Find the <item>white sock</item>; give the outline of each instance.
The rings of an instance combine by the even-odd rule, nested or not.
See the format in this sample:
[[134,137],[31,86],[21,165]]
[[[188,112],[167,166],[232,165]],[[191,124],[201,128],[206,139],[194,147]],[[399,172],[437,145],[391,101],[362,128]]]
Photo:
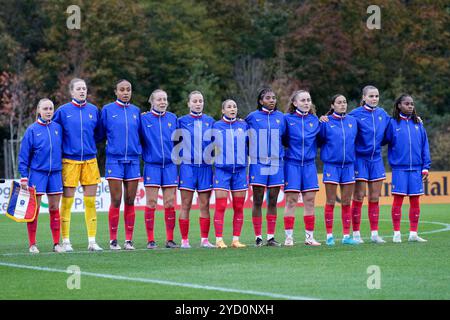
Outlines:
[[417,237],[417,232],[411,231],[410,232],[409,236],[412,237]]
[[394,231],[394,236],[400,236],[401,235],[400,231]]
[[360,237],[360,231],[353,231],[353,237]]
[[307,239],[313,239],[313,231],[311,231],[305,230],[305,234]]
[[239,236],[233,236],[233,241],[239,241]]
[[267,240],[271,240],[269,239],[274,238],[274,235],[272,234],[267,234]]
[[70,239],[68,238],[63,238],[63,243],[70,243]]
[[216,237],[216,242],[221,241],[224,239],[221,237]]
[[288,237],[292,238],[293,234],[293,230],[291,229],[289,230],[285,230],[286,237]]
[[373,237],[377,237],[378,235],[378,231],[371,231],[371,236]]
[[256,235],[255,240],[259,238],[260,239],[262,239],[262,235]]
[[89,244],[90,243],[95,243],[96,241],[95,242],[95,237],[88,237]]
[[332,236],[333,238],[333,234],[331,233],[327,233],[327,239],[331,238]]
[[208,238],[201,238],[201,242],[205,242],[208,241]]
[[345,234],[344,233],[343,238],[349,238],[350,237],[349,234]]

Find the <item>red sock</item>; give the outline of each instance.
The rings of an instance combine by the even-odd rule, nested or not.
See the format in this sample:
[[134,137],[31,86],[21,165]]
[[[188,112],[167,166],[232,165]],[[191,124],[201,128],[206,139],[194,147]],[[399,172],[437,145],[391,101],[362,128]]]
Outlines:
[[125,204],[124,211],[125,232],[125,238],[127,241],[131,241],[133,237],[134,228],[135,222],[135,206],[133,205],[129,205]]
[[315,216],[313,215],[304,215],[304,219],[305,229],[306,231],[310,231],[310,232],[314,231],[315,220]]
[[233,200],[233,208],[234,212],[233,221],[233,236],[239,237],[240,236],[244,220],[244,207],[245,197],[234,197]]
[[332,233],[333,229],[334,210],[334,205],[326,204],[325,207],[325,218],[326,232],[328,233]]
[[361,215],[362,206],[363,202],[362,201],[354,200],[352,202],[351,212],[352,216],[352,227],[353,231],[360,231],[360,227]]
[[168,208],[165,208],[165,217],[166,233],[166,237],[167,241],[173,241],[173,236],[176,220],[176,213],[174,208],[172,207]]
[[394,231],[400,231],[401,218],[402,212],[402,205],[404,197],[405,196],[397,195],[393,195],[394,197],[391,213]]
[[36,237],[38,218],[40,208],[38,206],[37,208],[36,215],[34,220],[32,222],[28,222],[27,225],[29,241],[29,246],[35,245],[36,243]]
[[201,234],[201,238],[208,238],[209,234],[210,226],[210,218],[207,218],[199,217],[200,230]]
[[183,219],[179,218],[179,226],[182,240],[186,240],[188,239],[189,227],[190,220],[188,219]]
[[277,217],[276,215],[268,214],[266,215],[267,227],[267,234],[269,234],[274,235],[275,233],[276,223]]
[[52,233],[53,243],[56,244],[60,242],[60,218],[59,209],[55,209],[57,210],[49,210],[50,216],[50,228]]
[[214,220],[215,236],[218,237],[222,237],[223,235],[223,230],[224,216],[227,205],[227,198],[217,198],[216,201],[215,207]]
[[109,214],[108,216],[109,220],[109,224],[110,240],[117,240],[117,234],[118,226],[119,222],[120,208],[116,208],[111,205],[109,209]]
[[379,214],[379,203],[377,202],[371,202],[369,201],[368,211],[369,221],[371,231],[376,231],[378,230]]
[[409,213],[410,227],[410,231],[417,232],[418,228],[418,224],[420,215],[420,204],[419,202],[420,196],[410,196],[410,208]]
[[257,217],[253,216],[252,219],[255,236],[261,236],[262,234],[262,216]]
[[351,210],[350,205],[342,205],[341,208],[342,211],[341,211],[343,230],[343,234],[347,235],[350,233],[350,229],[352,220]]
[[284,219],[284,224],[285,230],[292,230],[294,229],[295,217],[296,216],[285,216]]
[[145,207],[145,223],[148,241],[154,241],[154,224],[155,208],[153,208]]

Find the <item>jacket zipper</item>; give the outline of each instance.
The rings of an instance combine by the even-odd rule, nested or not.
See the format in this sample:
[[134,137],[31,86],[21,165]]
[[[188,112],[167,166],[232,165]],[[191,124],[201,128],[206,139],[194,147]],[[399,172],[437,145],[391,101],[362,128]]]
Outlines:
[[157,117],[159,118],[160,136],[160,140],[162,153],[163,163],[163,169],[165,166],[165,160],[163,144],[162,133],[162,127],[161,120],[161,116]]
[[373,128],[374,132],[373,145],[373,152],[371,158],[372,161],[373,159],[373,157],[375,152],[376,136],[375,120],[374,119],[374,111],[372,111]]
[[305,139],[304,126],[304,117],[302,116],[302,144],[302,164],[301,164],[303,167],[304,163],[304,143]]
[[344,155],[342,164],[342,168],[344,168],[346,153],[346,145],[345,132],[342,117],[341,119],[341,126],[343,135],[343,139]]
[[83,144],[83,127],[82,112],[80,107],[80,117],[81,129],[80,127],[81,133],[81,161],[83,161],[83,155],[84,151]]
[[47,124],[47,130],[49,138],[50,146],[50,167],[48,176],[49,174],[50,176],[52,169],[52,141],[50,132],[49,127]]
[[412,170],[412,149],[411,136],[410,131],[409,120],[406,120],[407,125],[408,129],[409,141],[410,161],[410,170]]

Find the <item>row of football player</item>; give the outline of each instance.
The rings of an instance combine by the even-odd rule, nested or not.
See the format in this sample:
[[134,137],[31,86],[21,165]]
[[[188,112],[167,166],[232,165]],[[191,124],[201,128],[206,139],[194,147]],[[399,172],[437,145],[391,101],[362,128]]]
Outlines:
[[[154,219],[158,189],[163,188],[167,248],[179,247],[174,241],[176,214],[174,207],[175,189],[181,190],[181,208],[178,219],[181,235],[181,248],[189,248],[189,214],[194,192],[199,192],[201,247],[227,248],[222,236],[224,215],[228,194],[232,193],[234,214],[232,247],[246,247],[239,240],[242,227],[244,201],[249,182],[253,192],[252,220],[256,246],[262,246],[262,201],[267,188],[267,246],[281,246],[275,239],[278,194],[282,185],[286,194],[284,221],[286,237],[284,245],[294,245],[293,236],[296,203],[301,192],[304,204],[305,245],[319,246],[313,235],[315,222],[314,207],[315,193],[318,189],[317,172],[314,160],[319,146],[324,167],[324,181],[326,189],[325,219],[327,234],[326,245],[335,245],[332,229],[337,186],[341,187],[342,203],[343,237],[342,243],[352,245],[362,243],[360,232],[361,208],[367,186],[369,203],[368,212],[372,242],[381,243],[386,242],[378,235],[379,199],[385,172],[381,156],[382,145],[389,144],[388,156],[393,174],[393,196],[392,216],[394,228],[394,242],[401,242],[400,228],[401,208],[404,196],[410,196],[410,241],[426,241],[417,235],[417,227],[420,213],[419,196],[423,194],[422,179],[426,179],[431,162],[426,132],[420,119],[415,112],[413,98],[407,94],[400,95],[394,104],[392,117],[379,105],[379,90],[372,86],[363,87],[361,105],[347,115],[347,102],[344,95],[336,94],[331,99],[329,112],[318,120],[309,92],[300,90],[293,93],[286,114],[277,109],[277,97],[271,88],[265,88],[258,93],[257,108],[243,120],[237,118],[238,108],[234,100],[227,99],[222,104],[222,119],[217,121],[203,113],[204,99],[200,91],[192,91],[188,97],[189,113],[179,118],[168,110],[167,92],[157,89],[149,97],[150,111],[141,115],[139,108],[131,103],[132,85],[128,80],[119,80],[115,86],[116,100],[100,109],[87,101],[87,88],[85,80],[74,78],[69,85],[72,100],[55,110],[50,99],[41,99],[37,105],[38,119],[27,130],[22,140],[19,160],[22,187],[34,186],[39,200],[45,192],[49,198],[50,222],[56,252],[73,251],[70,239],[70,221],[75,189],[79,184],[83,185],[86,223],[88,234],[88,250],[102,251],[95,239],[97,228],[95,204],[95,192],[100,179],[96,156],[96,142],[106,139],[106,177],[110,186],[111,204],[109,211],[110,250],[118,250],[117,233],[122,195],[124,199],[125,242],[124,249],[134,250],[133,237],[135,218],[134,200],[140,175],[139,159],[141,155],[145,163],[143,178],[146,190],[145,224],[147,233],[147,248],[151,249],[157,246],[154,239]],[[266,139],[270,150],[271,132],[276,130],[279,145],[284,145],[273,158],[284,160],[273,162],[257,153],[251,160],[248,179],[246,173],[247,163],[237,160],[240,135],[231,135],[232,143],[225,143],[217,148],[225,154],[233,153],[234,158],[225,164],[216,164],[214,178],[211,165],[204,161],[194,166],[196,147],[182,157],[190,159],[190,164],[180,164],[179,173],[170,156],[174,147],[171,137],[176,128],[190,132],[192,147],[196,135],[212,128],[224,134],[222,141],[231,138],[226,133],[253,130],[256,134],[255,140]],[[210,219],[209,198],[214,189],[216,200],[214,223],[216,239],[215,246],[209,242]],[[36,244],[37,212],[35,221],[28,223],[29,252],[39,252]],[[200,143],[202,155],[207,144]],[[61,217],[59,207],[62,194]],[[63,242],[60,246],[60,228]],[[354,232],[350,237],[351,224]]]

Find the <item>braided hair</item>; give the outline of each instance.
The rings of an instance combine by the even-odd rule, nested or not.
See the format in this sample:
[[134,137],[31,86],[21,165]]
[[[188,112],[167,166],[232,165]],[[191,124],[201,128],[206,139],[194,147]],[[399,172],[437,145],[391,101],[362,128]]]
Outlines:
[[[397,122],[400,122],[400,114],[401,112],[399,107],[406,97],[413,97],[409,94],[403,93],[395,100],[393,108],[393,113],[392,111],[393,118],[397,120]],[[420,122],[419,117],[416,112],[416,108],[414,108],[412,113],[411,116],[412,121],[417,124]]]

